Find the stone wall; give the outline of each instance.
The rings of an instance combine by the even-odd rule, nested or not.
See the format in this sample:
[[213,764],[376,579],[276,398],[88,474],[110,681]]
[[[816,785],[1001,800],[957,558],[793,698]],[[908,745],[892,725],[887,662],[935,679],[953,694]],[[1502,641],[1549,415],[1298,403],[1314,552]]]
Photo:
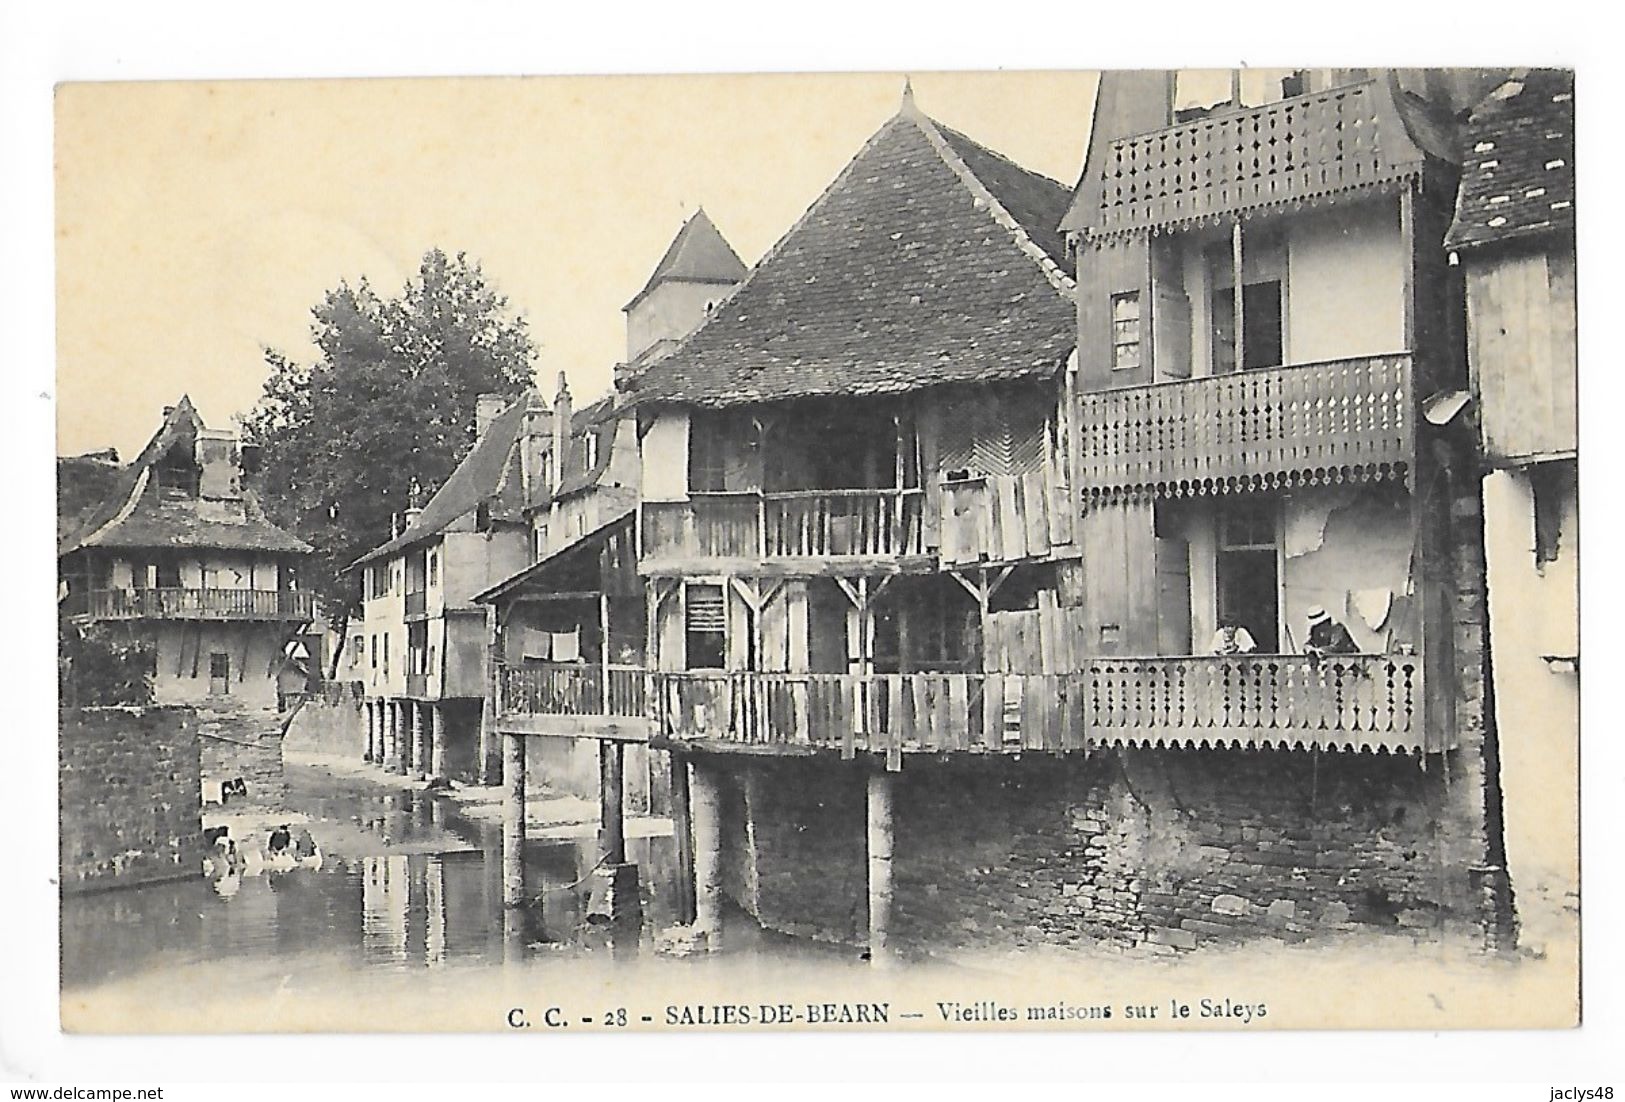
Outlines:
[[200,755],[193,710],[181,707],[66,709],[59,715],[59,770],[60,872],[64,893],[201,874]]
[[295,714],[284,738],[284,746],[287,750],[357,761],[362,760],[366,751],[367,721],[359,692],[348,683],[329,683],[319,692],[308,697]]
[[[1425,772],[1417,759],[1402,756],[1233,750],[1101,752],[1083,760],[985,758],[962,762],[911,761],[895,778],[894,941],[907,949],[950,952],[1104,943],[1153,953],[1270,938],[1292,942],[1364,931],[1479,937],[1480,899],[1471,870],[1480,840],[1472,786],[1446,774],[1437,758]],[[779,762],[730,766],[724,803],[724,883],[727,893],[769,928],[826,940],[862,944],[867,921],[864,849],[864,771],[854,762]]]
[[249,806],[278,809],[283,806],[287,793],[283,764],[281,719],[275,710],[198,707],[196,711],[204,799],[213,804],[222,784],[241,779],[246,787],[246,795],[227,797],[226,802],[234,810]]

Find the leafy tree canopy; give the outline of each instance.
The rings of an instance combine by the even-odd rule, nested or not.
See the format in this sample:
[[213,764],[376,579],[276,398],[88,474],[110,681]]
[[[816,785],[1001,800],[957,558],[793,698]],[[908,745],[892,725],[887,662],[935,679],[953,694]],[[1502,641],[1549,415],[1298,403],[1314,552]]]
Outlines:
[[312,336],[320,355],[313,364],[300,364],[275,349],[265,349],[269,373],[259,402],[242,421],[247,437],[262,446],[258,483],[267,514],[318,549],[301,577],[336,618],[348,618],[359,598],[358,581],[344,570],[359,557],[390,537],[392,515],[406,509],[414,480],[427,492],[443,482],[474,442],[476,396],[496,392],[515,398],[531,385],[535,349],[523,317],[512,314],[507,299],[487,283],[477,263],[460,253],[451,258],[437,249],[426,253],[416,275],[395,298],[380,297],[364,278],[356,287],[343,282],[312,309]]

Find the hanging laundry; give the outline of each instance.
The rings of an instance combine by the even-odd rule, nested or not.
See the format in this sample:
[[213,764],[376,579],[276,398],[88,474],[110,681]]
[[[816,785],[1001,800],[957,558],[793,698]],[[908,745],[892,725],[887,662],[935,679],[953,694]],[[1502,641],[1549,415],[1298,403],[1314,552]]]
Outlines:
[[524,659],[548,660],[552,653],[552,637],[550,633],[534,628],[526,627],[523,632],[522,646]]
[[579,628],[566,633],[553,632],[551,636],[552,656],[554,661],[563,662],[572,662],[580,660],[580,637]]

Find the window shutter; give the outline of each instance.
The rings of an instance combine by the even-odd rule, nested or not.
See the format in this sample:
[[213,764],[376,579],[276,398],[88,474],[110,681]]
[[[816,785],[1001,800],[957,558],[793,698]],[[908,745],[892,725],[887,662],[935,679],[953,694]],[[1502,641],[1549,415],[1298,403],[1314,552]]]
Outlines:
[[725,631],[725,612],[722,589],[716,586],[690,586],[686,593],[686,627],[689,632],[719,633]]

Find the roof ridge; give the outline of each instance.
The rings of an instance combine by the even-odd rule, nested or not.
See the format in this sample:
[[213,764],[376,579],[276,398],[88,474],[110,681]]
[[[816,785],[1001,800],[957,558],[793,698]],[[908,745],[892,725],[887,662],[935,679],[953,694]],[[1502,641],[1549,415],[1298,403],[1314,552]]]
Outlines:
[[[1069,299],[1074,298],[1076,283],[1032,238],[1020,221],[1013,216],[992,191],[964,162],[939,129],[939,124],[917,108],[910,100],[898,114],[909,118],[926,138],[943,162],[953,171],[973,197],[983,202],[994,221],[1011,234],[1017,247],[1038,265],[1053,288]],[[1016,162],[949,128],[945,128],[1023,172],[1030,172]],[[1036,173],[1029,173],[1046,180],[1065,191],[1064,185]]]
[[[907,109],[905,105],[872,134],[803,212],[725,295],[718,306],[744,291],[764,268],[783,251],[787,244],[829,198],[854,172],[856,166],[866,153],[897,125],[903,122]],[[721,316],[722,311],[718,309],[711,312],[688,334],[676,342],[668,355],[675,354],[707,328],[713,318]],[[638,399],[635,394],[630,399],[635,404]]]

